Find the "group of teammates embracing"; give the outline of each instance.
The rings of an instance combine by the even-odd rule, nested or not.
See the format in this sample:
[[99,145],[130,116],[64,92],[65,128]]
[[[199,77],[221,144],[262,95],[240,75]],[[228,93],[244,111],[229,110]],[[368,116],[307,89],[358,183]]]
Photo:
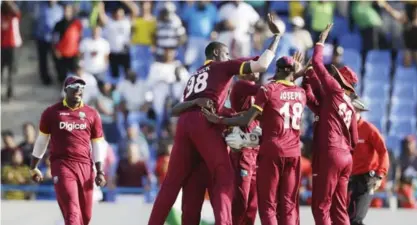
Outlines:
[[[172,150],[167,174],[154,204],[148,225],[162,225],[182,188],[182,225],[199,225],[201,210],[206,190],[208,190],[215,218],[215,225],[225,225],[254,224],[257,207],[262,224],[276,224],[295,225],[300,224],[299,215],[299,191],[301,175],[300,164],[300,130],[302,114],[306,104],[320,119],[315,123],[314,132],[312,211],[317,225],[350,225],[347,209],[348,202],[348,183],[352,168],[352,152],[358,140],[357,122],[352,101],[356,98],[355,89],[350,81],[357,80],[355,73],[347,67],[338,70],[334,66],[330,74],[323,64],[323,45],[331,29],[331,24],[326,27],[315,47],[312,59],[304,67],[302,54],[296,53],[293,57],[285,56],[276,60],[276,70],[272,82],[262,86],[256,85],[253,81],[257,79],[259,71],[264,73],[274,59],[280,37],[280,33],[272,17],[268,15],[268,26],[274,37],[270,45],[261,56],[250,59],[240,59],[230,60],[228,46],[218,42],[212,42],[206,48],[205,53],[207,62],[190,77],[184,93],[184,101],[176,105],[172,110],[173,115],[179,117],[174,145]],[[232,110],[224,107],[232,77],[237,74],[241,78],[235,85],[230,94]],[[302,87],[295,86],[294,81],[303,76]],[[233,126],[231,134],[223,132]]]

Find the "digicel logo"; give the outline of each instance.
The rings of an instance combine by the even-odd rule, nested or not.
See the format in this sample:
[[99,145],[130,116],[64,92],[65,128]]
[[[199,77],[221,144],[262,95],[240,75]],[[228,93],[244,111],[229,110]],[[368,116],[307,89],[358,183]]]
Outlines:
[[61,129],[65,129],[69,131],[76,130],[82,130],[87,128],[87,124],[86,123],[78,124],[74,122],[73,123],[65,122],[60,122],[59,124],[59,128]]

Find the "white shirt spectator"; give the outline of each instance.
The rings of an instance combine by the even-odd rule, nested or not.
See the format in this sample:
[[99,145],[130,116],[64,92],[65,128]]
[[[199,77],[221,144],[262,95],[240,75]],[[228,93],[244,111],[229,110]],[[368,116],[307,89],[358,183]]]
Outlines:
[[162,115],[164,108],[164,104],[167,97],[172,95],[178,100],[182,98],[182,93],[187,82],[189,77],[188,71],[185,70],[185,69],[179,72],[179,82],[175,74],[175,70],[180,65],[176,62],[171,63],[155,62],[151,64],[149,73],[148,78],[147,87],[153,91],[153,95],[154,99],[153,104],[154,109],[158,115]]
[[235,31],[239,34],[246,34],[250,32],[251,26],[255,24],[260,18],[259,14],[256,12],[252,6],[245,2],[239,2],[236,7],[236,3],[228,3],[224,5],[220,8],[219,13],[220,20],[230,20],[235,27]]
[[304,25],[305,25],[303,18],[299,17],[295,17],[292,19],[292,23],[295,27],[294,30],[291,34],[291,39],[293,43],[294,46],[297,46],[299,51],[303,52],[313,47],[313,41],[311,35],[308,31],[304,29]]
[[150,97],[146,95],[147,91],[146,89],[147,87],[145,81],[138,79],[133,83],[129,80],[125,79],[119,83],[116,89],[116,91],[120,93],[121,96],[126,102],[128,110],[133,112],[137,112],[139,111],[141,106],[145,103],[146,99]]
[[[100,93],[98,86],[98,84],[96,78],[91,74],[84,71],[82,71],[80,75],[74,74],[72,74],[72,75],[81,77],[86,83],[83,94],[83,102],[86,104],[92,105],[90,103],[98,97]],[[63,89],[61,94],[64,98],[65,94],[65,93]]]
[[120,20],[115,20],[109,17],[105,27],[104,30],[104,35],[105,37],[108,41],[110,45],[110,51],[113,53],[121,53],[125,51],[127,46],[130,44],[131,28],[131,22],[128,17]]
[[108,63],[107,58],[110,52],[110,47],[109,42],[105,39],[100,37],[96,39],[92,38],[85,38],[81,41],[80,46],[80,51],[83,55],[83,60],[84,66],[84,70],[92,74],[98,74],[102,73],[106,71],[108,67]]
[[236,3],[227,3],[221,7],[218,14],[221,21],[227,20],[231,22],[235,27],[235,31],[220,32],[218,40],[230,46],[235,45],[239,48],[237,55],[233,55],[236,57],[245,57],[250,55],[251,47],[251,43],[250,34],[251,28],[260,18],[259,14],[255,11],[253,7],[245,2],[240,2]]

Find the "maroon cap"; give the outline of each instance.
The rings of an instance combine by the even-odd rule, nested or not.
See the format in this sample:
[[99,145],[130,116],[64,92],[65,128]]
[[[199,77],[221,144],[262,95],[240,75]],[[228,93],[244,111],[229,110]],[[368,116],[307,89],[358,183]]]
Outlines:
[[354,87],[355,87],[358,81],[357,75],[356,74],[352,69],[347,66],[343,66],[343,67],[339,69],[339,70],[341,74],[345,80],[347,82],[353,86]]
[[65,79],[64,83],[64,87],[65,87],[72,84],[76,83],[80,83],[84,85],[86,85],[86,82],[81,78],[77,76],[69,76]]
[[[335,76],[341,86],[346,89],[350,89],[351,91],[355,93],[355,90],[354,85],[346,80],[344,75],[343,75],[339,69],[338,69],[333,65],[331,65],[332,69],[337,72]],[[356,75],[355,76],[356,78]],[[357,78],[356,79],[357,81]]]
[[295,64],[295,62],[293,58],[289,56],[284,56],[280,58],[276,61],[276,66],[278,69],[285,68],[293,68]]

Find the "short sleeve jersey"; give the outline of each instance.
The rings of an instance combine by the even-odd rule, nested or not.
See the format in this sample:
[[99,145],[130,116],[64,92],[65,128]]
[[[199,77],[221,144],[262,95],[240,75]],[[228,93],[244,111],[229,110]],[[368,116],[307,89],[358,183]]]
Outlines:
[[300,136],[301,120],[305,105],[306,105],[306,98],[305,91],[301,88],[291,83],[283,81],[276,81],[261,87],[256,95],[254,107],[262,112],[261,120],[262,136],[262,142],[260,148],[260,154],[271,155],[277,155],[281,157],[295,157],[301,155]]
[[[260,85],[255,84],[255,82],[243,80],[239,80],[234,84],[229,96],[232,109],[237,112],[242,112],[247,110],[251,107],[255,100],[255,97],[260,87]],[[249,126],[248,128],[242,129],[246,132],[249,132],[254,128],[259,125],[258,121],[254,120]]]
[[232,81],[232,76],[242,74],[243,66],[244,62],[241,60],[228,60],[230,61],[220,62],[208,61],[205,65],[199,68],[196,72],[192,74],[187,83],[187,85],[184,91],[183,98],[186,101],[192,100],[198,98],[208,98],[214,101],[216,111],[219,111],[223,106],[226,100],[228,94],[228,90]]
[[71,160],[84,163],[92,163],[90,142],[103,138],[103,133],[101,119],[97,111],[91,107],[83,104],[81,107],[73,109],[69,108],[65,101],[60,102],[49,107],[42,113],[39,128],[42,135],[50,135],[50,159],[52,163],[55,160]]

